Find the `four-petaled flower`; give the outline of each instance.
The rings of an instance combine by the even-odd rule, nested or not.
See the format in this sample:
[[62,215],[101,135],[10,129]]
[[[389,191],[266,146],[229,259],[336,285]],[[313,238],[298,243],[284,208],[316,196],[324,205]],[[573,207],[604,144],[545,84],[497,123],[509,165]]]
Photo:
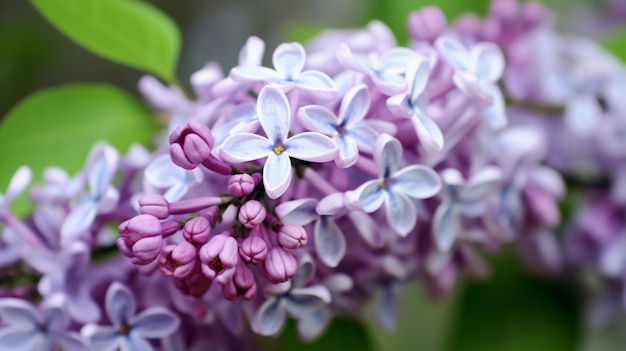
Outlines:
[[273,199],[280,197],[287,189],[291,181],[292,174],[290,157],[311,162],[326,162],[334,159],[337,151],[337,147],[333,140],[319,133],[311,132],[304,132],[288,138],[291,116],[290,108],[285,94],[278,88],[267,86],[260,91],[257,103],[257,114],[261,125],[267,137],[249,133],[239,133],[229,136],[224,142],[220,151],[220,156],[228,162],[239,163],[255,160],[267,157],[263,170],[263,181],[267,195]]
[[415,227],[417,216],[417,210],[410,198],[421,199],[432,197],[441,190],[442,184],[440,177],[433,169],[422,165],[412,165],[398,170],[399,164],[402,159],[402,146],[398,140],[386,134],[382,134],[377,140],[375,149],[374,158],[378,168],[379,175],[378,179],[365,182],[355,190],[346,193],[347,205],[353,208],[359,208],[369,213],[376,211],[385,203],[387,223],[401,236],[405,236]]

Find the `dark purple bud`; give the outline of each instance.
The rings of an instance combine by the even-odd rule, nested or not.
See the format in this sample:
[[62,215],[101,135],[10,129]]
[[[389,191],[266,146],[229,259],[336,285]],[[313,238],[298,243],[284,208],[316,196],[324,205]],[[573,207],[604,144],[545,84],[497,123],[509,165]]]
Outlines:
[[177,165],[182,168],[189,170],[196,168],[199,164],[203,163],[209,157],[214,144],[214,139],[209,128],[200,122],[192,121],[183,126],[180,126],[173,131],[169,138],[170,146],[169,150],[172,161]]
[[253,177],[247,174],[235,174],[230,177],[228,183],[228,192],[233,196],[237,197],[241,197],[249,195],[254,189],[256,185],[255,181]]
[[262,203],[256,200],[250,200],[241,206],[239,211],[238,218],[241,223],[248,228],[253,228],[257,226],[262,223],[265,219],[267,214],[266,210]]
[[139,201],[140,209],[140,213],[144,214],[148,214],[154,216],[159,219],[163,219],[167,218],[170,214],[169,209],[169,203],[162,195],[156,194],[150,194],[142,197]]
[[278,233],[278,241],[281,246],[287,249],[296,249],[305,246],[307,242],[308,238],[306,231],[302,226],[291,224],[286,224],[281,227]]
[[239,246],[239,254],[241,259],[246,263],[258,264],[262,262],[266,258],[268,250],[267,243],[260,236],[256,235],[250,235],[242,241]]
[[435,39],[447,28],[447,21],[445,16],[439,8],[435,6],[426,6],[419,10],[410,14],[407,22],[408,30],[412,38],[419,40],[433,41]]
[[164,247],[160,254],[159,259],[160,270],[164,276],[172,276],[181,279],[189,275],[193,270],[195,266],[197,254],[196,248],[187,241],[183,241],[176,245],[168,245]]
[[264,268],[267,279],[270,283],[275,284],[285,282],[295,276],[297,268],[297,262],[292,253],[280,247],[273,247],[268,251],[268,255],[264,263]]
[[183,232],[183,236],[187,241],[196,245],[202,245],[206,243],[211,233],[211,226],[210,222],[207,218],[203,216],[199,216],[191,219],[184,225]]

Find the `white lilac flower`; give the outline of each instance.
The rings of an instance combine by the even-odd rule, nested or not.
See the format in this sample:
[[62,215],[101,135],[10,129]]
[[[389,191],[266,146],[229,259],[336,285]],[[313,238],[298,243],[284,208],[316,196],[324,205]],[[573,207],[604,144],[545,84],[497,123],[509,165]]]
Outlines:
[[490,127],[497,130],[506,126],[507,122],[504,107],[504,99],[502,93],[496,84],[503,74],[505,65],[504,56],[500,48],[493,43],[483,42],[476,44],[469,50],[460,42],[450,37],[439,37],[434,44],[446,60],[454,69],[453,80],[458,89],[468,96],[486,105],[483,111],[483,117]]
[[267,158],[263,169],[263,181],[266,192],[270,198],[274,199],[279,197],[285,192],[291,181],[292,173],[290,157],[311,162],[326,162],[334,159],[338,148],[331,139],[319,133],[311,132],[304,132],[288,138],[291,116],[290,108],[285,94],[278,88],[267,86],[260,91],[257,103],[257,113],[259,121],[267,137],[249,133],[239,133],[229,136],[224,142],[220,151],[220,156],[226,161],[236,163],[246,162],[263,158]]
[[155,306],[136,314],[136,301],[130,290],[121,283],[115,282],[107,289],[105,304],[107,314],[113,326],[102,326],[90,323],[82,327],[81,333],[92,350],[111,351],[117,350],[126,351],[150,351],[155,349],[146,339],[157,339],[164,338],[174,333],[178,328],[180,324],[178,317],[165,307]]
[[376,211],[384,204],[388,224],[401,236],[405,236],[414,228],[417,218],[417,211],[411,199],[424,199],[436,195],[441,189],[442,185],[440,177],[433,169],[423,165],[411,165],[398,170],[402,159],[402,146],[398,140],[384,133],[378,139],[376,143],[374,158],[378,168],[379,175],[378,179],[365,182],[355,190],[346,192],[347,202],[369,213]]
[[412,66],[407,73],[407,80],[410,85],[408,94],[402,94],[391,97],[387,100],[387,105],[394,115],[411,119],[417,135],[427,151],[433,152],[437,152],[442,150],[444,142],[444,137],[438,125],[426,114],[427,104],[427,96],[424,94],[430,73],[430,62],[426,59],[421,59],[417,64]]
[[363,120],[370,107],[370,97],[366,86],[361,84],[349,90],[344,96],[339,112],[338,116],[326,108],[318,105],[307,106],[300,109],[298,113],[302,121],[308,128],[333,137],[338,147],[339,152],[334,160],[338,167],[344,168],[352,166],[358,159],[360,150],[370,153],[373,151],[374,144],[379,134]]
[[333,81],[330,77],[320,71],[312,70],[303,71],[305,63],[306,55],[304,48],[301,44],[294,42],[292,43],[284,43],[278,46],[273,53],[272,60],[275,69],[260,66],[248,65],[234,67],[231,71],[230,76],[235,80],[247,82],[255,82],[253,81],[265,82],[280,87],[283,91],[287,91],[295,87],[310,92],[314,95],[323,98],[332,98],[336,95],[337,90]]
[[174,202],[180,199],[191,189],[202,182],[203,177],[202,173],[199,169],[187,170],[177,166],[172,162],[169,155],[165,154],[154,159],[146,168],[144,172],[144,185],[149,192],[157,192],[157,190],[165,190],[164,197],[170,202]]
[[0,351],[36,351],[51,350],[59,348],[69,351],[87,350],[87,349],[77,332],[68,331],[70,320],[65,314],[62,309],[54,305],[35,307],[24,300],[13,298],[0,299],[0,319],[2,323],[0,330]]

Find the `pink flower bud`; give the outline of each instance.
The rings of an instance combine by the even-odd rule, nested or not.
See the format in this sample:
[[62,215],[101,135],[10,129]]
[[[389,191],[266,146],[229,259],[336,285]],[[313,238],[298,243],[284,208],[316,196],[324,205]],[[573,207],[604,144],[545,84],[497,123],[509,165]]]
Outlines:
[[208,290],[211,286],[212,280],[205,277],[201,270],[199,261],[197,259],[196,264],[194,268],[189,275],[182,279],[174,278],[174,284],[183,294],[192,296],[198,298],[202,297]]
[[419,40],[424,40],[431,41],[437,38],[447,27],[447,21],[445,16],[439,8],[435,6],[426,6],[419,10],[410,14],[407,23],[409,32],[412,38]]
[[172,162],[184,169],[190,170],[195,168],[209,157],[214,144],[214,139],[209,128],[205,125],[199,122],[191,121],[184,126],[180,126],[173,131],[169,138],[170,146],[169,150]]
[[253,228],[257,226],[262,223],[265,219],[267,214],[266,210],[260,202],[256,200],[249,200],[241,206],[239,211],[238,218],[241,223],[248,228]]
[[245,174],[235,174],[230,177],[228,183],[228,192],[233,196],[237,197],[241,197],[249,195],[254,189],[257,184],[255,182],[252,176]]
[[199,255],[202,262],[201,267],[202,271],[207,278],[216,280],[219,284],[224,284],[231,279],[235,272],[235,267],[238,261],[238,246],[236,240],[232,237],[224,233],[216,235],[207,243],[200,248]]
[[176,245],[169,245],[164,247],[159,257],[160,270],[164,276],[172,276],[181,279],[189,275],[195,267],[197,252],[195,247],[187,241],[183,241]]
[[140,213],[144,214],[148,214],[154,216],[159,219],[165,219],[170,215],[169,210],[169,203],[162,195],[156,194],[150,194],[142,197],[139,201],[140,209]]
[[245,300],[250,300],[255,297],[257,291],[257,287],[253,272],[244,265],[240,263],[237,266],[233,279],[226,284],[222,286],[222,293],[223,297],[229,300],[235,300],[238,296],[242,296]]
[[133,263],[140,265],[145,265],[155,260],[158,256],[161,250],[163,240],[162,236],[163,230],[159,219],[151,215],[145,214],[140,214],[120,224],[118,229],[122,236],[118,238],[116,242],[119,249],[122,254],[130,258]]
[[258,264],[265,260],[268,251],[267,244],[260,236],[251,234],[240,243],[239,248],[239,254],[241,259],[246,263]]
[[205,216],[200,216],[191,219],[184,225],[183,232],[183,237],[189,242],[198,245],[202,245],[206,243],[210,235],[211,231],[211,226],[209,221]]
[[281,227],[278,233],[278,241],[281,246],[287,249],[296,249],[305,246],[307,242],[308,238],[306,231],[302,226],[291,224],[286,224]]
[[280,247],[273,247],[268,251],[268,255],[264,263],[264,270],[267,278],[270,283],[275,284],[285,282],[295,275],[297,268],[297,262],[295,257],[288,251]]

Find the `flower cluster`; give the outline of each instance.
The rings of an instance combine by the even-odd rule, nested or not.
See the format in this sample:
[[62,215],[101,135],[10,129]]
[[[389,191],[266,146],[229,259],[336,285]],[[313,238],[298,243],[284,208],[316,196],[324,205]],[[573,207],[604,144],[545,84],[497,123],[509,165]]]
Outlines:
[[[294,42],[281,44],[271,52],[271,67],[262,66],[265,42],[252,36],[241,50],[238,65],[225,74],[216,64],[209,64],[191,76],[195,100],[149,76],[142,79],[138,88],[158,113],[170,116],[167,134],[152,152],[135,145],[125,156],[103,143],[93,148],[83,170],[72,177],[57,167],[46,170],[43,183],[29,191],[35,210],[22,221],[10,211],[10,202],[29,185],[30,169],[20,168],[0,201],[0,223],[6,224],[0,239],[0,273],[27,276],[0,286],[0,349],[23,350],[68,349],[121,350],[242,349],[250,346],[242,336],[279,334],[288,317],[294,320],[303,340],[316,339],[336,315],[360,316],[364,304],[377,297],[381,326],[392,329],[398,316],[395,288],[412,279],[419,279],[435,297],[449,293],[460,273],[482,275],[488,271],[480,256],[513,242],[523,258],[539,269],[557,273],[567,264],[593,264],[607,283],[611,303],[623,305],[626,271],[626,227],[622,216],[626,202],[626,161],[620,93],[626,83],[624,67],[588,40],[559,36],[551,26],[548,13],[537,3],[495,0],[486,19],[467,14],[449,26],[438,7],[426,7],[408,16],[409,46],[399,47],[387,26],[375,20],[362,30],[324,32],[306,47]],[[595,199],[571,225],[564,244],[555,233],[561,222],[558,204],[565,194],[564,176],[576,183],[597,185]]]

